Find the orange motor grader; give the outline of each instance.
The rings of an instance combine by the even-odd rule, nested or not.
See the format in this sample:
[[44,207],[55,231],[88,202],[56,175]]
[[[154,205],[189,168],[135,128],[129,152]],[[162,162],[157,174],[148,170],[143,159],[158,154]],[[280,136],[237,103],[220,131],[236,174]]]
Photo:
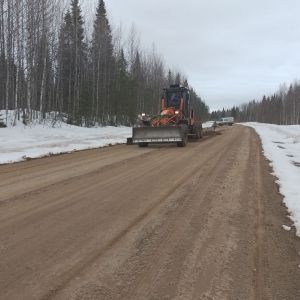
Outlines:
[[161,110],[159,114],[154,116],[149,116],[144,113],[141,116],[141,123],[138,127],[133,127],[132,142],[133,144],[137,144],[141,147],[146,147],[151,143],[176,143],[178,147],[183,147],[187,145],[188,139],[189,136],[198,139],[202,137],[202,123],[195,120],[195,116],[193,108],[191,107],[189,90],[185,87],[177,85],[171,85],[170,87],[163,90],[163,94],[161,100]]

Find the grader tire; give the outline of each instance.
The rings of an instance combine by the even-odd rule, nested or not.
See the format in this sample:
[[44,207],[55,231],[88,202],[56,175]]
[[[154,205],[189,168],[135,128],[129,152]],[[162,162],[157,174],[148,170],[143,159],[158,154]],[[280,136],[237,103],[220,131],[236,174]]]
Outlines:
[[187,126],[185,125],[182,126],[183,134],[183,140],[181,142],[177,142],[177,146],[180,147],[185,147],[187,145],[188,141],[188,137]]

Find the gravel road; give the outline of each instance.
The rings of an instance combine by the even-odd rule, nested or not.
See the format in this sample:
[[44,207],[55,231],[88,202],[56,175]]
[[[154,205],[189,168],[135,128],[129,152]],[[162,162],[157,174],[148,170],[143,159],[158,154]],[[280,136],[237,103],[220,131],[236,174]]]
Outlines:
[[151,300],[176,299],[262,299],[295,300],[300,298],[300,239],[296,238],[294,229],[289,232],[282,230],[282,224],[291,225],[273,176],[269,175],[271,170],[261,153],[260,140],[252,129],[240,126],[221,129],[218,135],[207,137],[199,142],[190,143],[184,149],[173,146],[153,146],[145,149],[124,145],[46,158],[10,165],[0,166],[0,299],[147,299]]

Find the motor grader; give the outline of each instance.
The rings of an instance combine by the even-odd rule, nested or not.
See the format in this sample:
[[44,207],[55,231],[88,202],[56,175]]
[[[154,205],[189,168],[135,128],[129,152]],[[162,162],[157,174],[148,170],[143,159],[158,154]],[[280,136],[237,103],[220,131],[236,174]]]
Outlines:
[[154,116],[150,116],[145,113],[141,114],[140,125],[133,127],[132,134],[132,143],[137,144],[141,147],[146,147],[150,144],[163,143],[176,143],[178,147],[185,147],[187,144],[189,136],[197,139],[202,138],[202,123],[195,120],[195,114],[193,109],[191,106],[190,96],[188,88],[177,85],[172,85],[168,88],[164,88],[161,100],[161,110],[159,114]]

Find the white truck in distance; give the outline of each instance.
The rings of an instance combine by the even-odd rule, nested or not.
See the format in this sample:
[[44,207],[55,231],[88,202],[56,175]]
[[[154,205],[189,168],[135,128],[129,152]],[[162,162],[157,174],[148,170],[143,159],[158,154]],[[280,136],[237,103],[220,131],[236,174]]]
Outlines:
[[218,120],[217,124],[220,126],[227,125],[232,126],[234,123],[234,118],[232,117],[223,117],[225,118],[221,118],[219,122]]

